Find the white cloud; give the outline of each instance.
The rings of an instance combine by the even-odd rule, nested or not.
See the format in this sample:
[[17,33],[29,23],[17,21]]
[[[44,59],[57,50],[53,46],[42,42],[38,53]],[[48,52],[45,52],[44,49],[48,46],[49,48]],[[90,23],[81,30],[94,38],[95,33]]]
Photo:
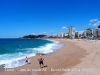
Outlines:
[[67,29],[66,26],[63,26],[62,29],[65,30]]
[[100,21],[97,21],[97,22],[93,24],[93,26],[97,26],[100,25]]
[[96,22],[99,24],[100,24],[100,21]]
[[91,19],[90,22],[97,22],[99,20],[97,19]]

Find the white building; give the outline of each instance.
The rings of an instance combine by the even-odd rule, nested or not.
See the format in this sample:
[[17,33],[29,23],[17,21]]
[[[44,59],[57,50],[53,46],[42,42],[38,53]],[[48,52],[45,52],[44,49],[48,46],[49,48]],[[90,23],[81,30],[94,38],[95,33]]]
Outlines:
[[93,28],[88,28],[90,29],[86,29],[84,32],[84,36],[87,37],[96,37],[100,36],[100,29],[98,27],[97,29]]
[[75,27],[71,26],[69,28],[68,34],[69,32],[69,37],[71,38],[75,38],[75,35],[74,28]]
[[68,33],[65,33],[64,36],[67,37],[68,35]]
[[62,33],[62,39],[64,37],[64,33]]

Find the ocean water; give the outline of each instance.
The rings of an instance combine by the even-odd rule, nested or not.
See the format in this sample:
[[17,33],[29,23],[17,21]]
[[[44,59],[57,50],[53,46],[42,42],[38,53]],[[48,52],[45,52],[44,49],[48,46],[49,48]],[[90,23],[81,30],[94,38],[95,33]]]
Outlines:
[[[0,65],[5,64],[5,67],[3,68],[12,68],[24,65],[27,63],[25,63],[25,59],[26,55],[28,57],[35,56],[37,52],[38,53],[44,53],[46,54],[55,52],[58,48],[60,48],[64,46],[64,44],[62,44],[57,41],[50,40],[38,39],[0,39]],[[31,61],[31,59],[28,60]]]

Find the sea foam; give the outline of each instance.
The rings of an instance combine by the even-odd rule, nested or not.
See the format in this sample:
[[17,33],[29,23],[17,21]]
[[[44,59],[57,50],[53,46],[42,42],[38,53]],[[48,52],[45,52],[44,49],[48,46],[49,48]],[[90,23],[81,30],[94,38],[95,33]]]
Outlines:
[[[25,57],[27,56],[29,58],[36,55],[36,53],[42,53],[46,54],[55,52],[56,50],[64,46],[64,44],[57,42],[59,41],[49,40],[53,42],[54,43],[47,43],[47,44],[43,46],[39,46],[38,48],[26,48],[22,50],[28,49],[27,50],[27,52],[26,53],[20,52],[19,53],[7,54],[0,55],[0,58],[3,58],[1,59],[0,60],[0,65],[5,64],[4,68],[13,68],[27,64],[25,62]],[[31,60],[32,59],[29,59],[29,63]]]

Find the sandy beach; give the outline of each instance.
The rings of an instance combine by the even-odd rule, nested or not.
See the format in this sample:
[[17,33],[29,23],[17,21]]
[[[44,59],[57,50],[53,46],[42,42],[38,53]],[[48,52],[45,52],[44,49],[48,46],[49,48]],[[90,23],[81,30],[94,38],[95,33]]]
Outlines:
[[76,40],[66,40],[74,43],[76,44],[76,45],[82,48],[87,52],[85,53],[88,53],[85,57],[80,60],[83,61],[79,64],[73,67],[80,68],[80,71],[71,71],[67,73],[61,75],[100,75],[100,62],[99,64],[100,60],[100,57],[99,59],[100,55],[100,40],[97,41],[93,40],[87,40],[89,41],[83,40],[78,40],[80,41]]
[[[12,69],[5,69],[0,71],[0,75],[30,75],[30,72],[35,70],[37,70],[37,71],[39,75],[86,75],[84,74],[89,75],[89,74],[92,75],[100,75],[100,71],[99,73],[100,67],[99,63],[100,59],[99,61],[100,57],[99,59],[100,53],[100,46],[99,48],[100,41],[96,42],[92,42],[81,40],[80,41],[76,40],[69,40],[63,39],[65,40],[58,40],[56,41],[60,41],[60,42],[65,44],[66,45],[62,48],[61,48],[56,52],[52,54],[45,55],[41,56],[44,58],[44,65],[48,67],[46,67],[41,69],[38,63],[38,60],[37,60],[39,56],[35,56],[31,58],[31,62],[30,63],[32,64],[29,64],[19,67]],[[20,69],[20,71],[17,70]]]

